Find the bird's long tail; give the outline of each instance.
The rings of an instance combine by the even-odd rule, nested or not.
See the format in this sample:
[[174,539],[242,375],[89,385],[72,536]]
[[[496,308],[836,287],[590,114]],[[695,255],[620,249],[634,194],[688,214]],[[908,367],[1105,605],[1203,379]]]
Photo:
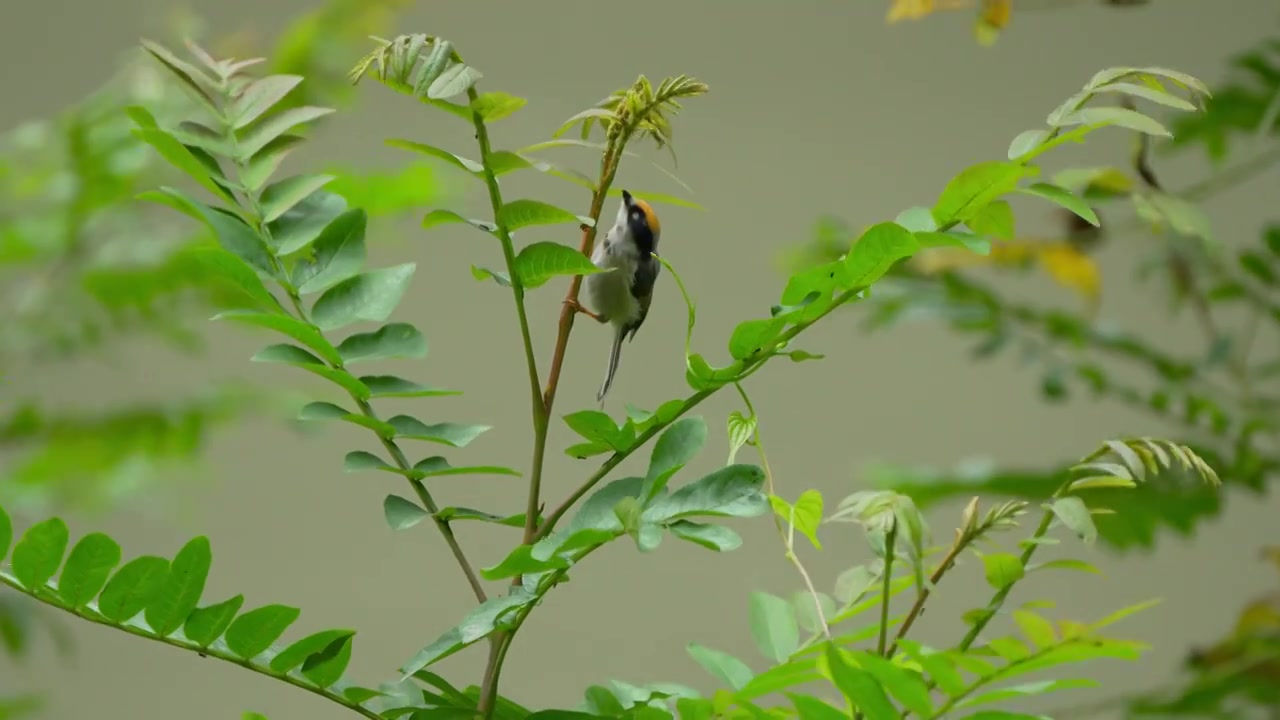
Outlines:
[[615,327],[615,335],[609,357],[605,378],[597,396],[597,400],[602,404],[605,397],[612,385],[617,368],[619,364],[623,341],[626,334],[625,329],[621,326]]

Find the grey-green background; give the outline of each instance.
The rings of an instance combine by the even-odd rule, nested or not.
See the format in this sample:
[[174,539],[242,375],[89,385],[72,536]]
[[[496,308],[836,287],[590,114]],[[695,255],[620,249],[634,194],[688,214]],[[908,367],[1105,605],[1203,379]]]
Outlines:
[[[711,94],[689,102],[675,127],[681,174],[706,212],[665,207],[663,245],[699,301],[698,349],[719,354],[734,322],[763,313],[782,286],[774,255],[805,238],[819,213],[835,213],[858,226],[885,219],[912,204],[929,203],[951,175],[971,162],[1003,156],[1007,143],[1105,65],[1155,63],[1219,80],[1228,55],[1275,30],[1276,5],[1262,0],[1159,0],[1141,11],[1016,12],[1011,31],[992,49],[975,46],[968,12],[886,27],[884,0],[789,0],[785,2],[465,2],[420,2],[395,29],[450,37],[486,75],[485,86],[533,98],[526,110],[496,129],[498,145],[513,147],[545,138],[562,120],[636,77],[688,73],[710,83]],[[342,452],[369,445],[365,434],[336,427],[305,438],[265,419],[217,436],[206,480],[184,479],[178,500],[72,524],[114,532],[128,551],[170,554],[193,532],[211,536],[216,558],[207,598],[244,592],[250,605],[281,601],[305,609],[295,633],[336,626],[360,629],[351,674],[374,684],[469,609],[472,600],[429,524],[394,535],[381,519],[381,498],[399,487],[392,478],[341,473]],[[834,499],[861,486],[858,467],[875,459],[945,464],[982,454],[1010,463],[1045,464],[1081,455],[1114,433],[1162,433],[1150,419],[1085,401],[1054,409],[1037,400],[1036,376],[1005,360],[975,365],[955,338],[927,323],[868,338],[855,331],[855,309],[806,334],[802,347],[829,356],[823,363],[773,365],[750,382],[783,495],[815,487]],[[539,610],[512,652],[502,691],[533,706],[576,704],[583,686],[615,677],[635,682],[672,680],[713,687],[683,650],[693,640],[752,658],[745,613],[749,590],[792,593],[799,585],[766,519],[739,525],[747,544],[722,556],[672,540],[647,557],[622,542],[593,558]],[[1120,627],[1156,647],[1142,663],[1104,668],[1110,691],[1161,683],[1190,647],[1225,631],[1237,606],[1274,584],[1255,548],[1276,539],[1278,502],[1233,495],[1222,518],[1204,526],[1194,543],[1162,536],[1158,552],[1110,559],[1101,550],[1073,548],[1103,566],[1105,576],[1034,577],[1016,595],[1056,598],[1064,614],[1085,620],[1154,595],[1167,601]],[[492,424],[495,429],[454,458],[525,467],[529,437],[526,381],[508,294],[470,278],[468,264],[498,262],[497,249],[464,230],[422,231],[407,221],[375,253],[378,262],[416,260],[419,274],[399,316],[421,326],[433,347],[417,378],[467,390],[463,398],[421,402],[420,416]],[[44,642],[34,664],[0,667],[0,690],[53,689],[50,717],[225,719],[252,708],[276,720],[338,718],[341,711],[314,697],[236,668],[94,626],[75,624],[75,656],[63,663]],[[48,115],[95,87],[140,35],[160,36],[170,4],[156,0],[5,2],[0,27],[1,126]],[[232,375],[321,387],[246,361],[262,338],[213,327],[219,341],[213,356],[195,363],[143,345],[75,367],[27,368],[7,379],[68,408],[172,391]],[[381,145],[384,137],[412,137],[469,152],[471,136],[450,116],[433,114],[370,83],[356,108],[335,119],[303,153],[305,163],[338,160],[385,167],[408,158]],[[685,392],[682,363],[684,309],[666,277],[644,332],[627,349],[609,409],[628,401],[649,407]],[[1188,317],[1174,320],[1131,279],[1131,262],[1146,237],[1118,237],[1105,253],[1104,317],[1192,350],[1200,341]],[[579,322],[571,345],[558,410],[591,406],[607,347],[603,328]],[[190,5],[219,34],[250,26],[267,39],[307,1],[221,0]],[[1278,186],[1274,173],[1250,188],[1218,197],[1208,207],[1221,236],[1231,242],[1249,239],[1266,217]],[[972,561],[959,570],[918,627],[922,638],[941,644],[958,637],[958,614],[985,598],[980,569]],[[522,509],[523,487],[515,478],[481,478],[439,483],[445,502],[513,512]],[[826,553],[804,555],[821,586],[866,555],[857,541],[832,531]],[[534,291],[529,302],[540,362],[547,366],[562,289]],[[570,433],[555,427],[546,492],[559,497],[594,467],[561,455]],[[516,536],[499,529],[462,527],[459,536],[479,565],[495,563]],[[1056,163],[1122,162],[1127,136],[1101,132],[1089,146],[1059,152]],[[725,392],[701,406],[714,434],[695,472],[724,461],[723,421],[737,400]],[[582,190],[541,177],[519,177],[506,191],[582,208]],[[627,161],[619,180],[627,188],[680,192],[643,162]],[[461,683],[476,681],[482,650],[446,660],[442,670]],[[1028,297],[1069,304],[1077,300],[1040,278],[1018,285]],[[1176,187],[1205,170],[1194,155],[1161,166]],[[1029,205],[1021,214],[1024,230],[1048,230],[1044,205]],[[931,514],[938,540],[947,540],[955,508]],[[590,171],[589,157],[569,156]]]

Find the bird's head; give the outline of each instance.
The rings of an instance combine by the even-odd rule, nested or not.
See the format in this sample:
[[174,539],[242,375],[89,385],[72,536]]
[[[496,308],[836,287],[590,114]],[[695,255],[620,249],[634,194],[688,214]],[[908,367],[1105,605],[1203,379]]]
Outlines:
[[626,228],[627,232],[636,242],[643,252],[651,252],[656,245],[660,236],[661,228],[658,217],[649,203],[642,199],[636,198],[626,190],[622,190],[623,201],[619,211],[618,224]]

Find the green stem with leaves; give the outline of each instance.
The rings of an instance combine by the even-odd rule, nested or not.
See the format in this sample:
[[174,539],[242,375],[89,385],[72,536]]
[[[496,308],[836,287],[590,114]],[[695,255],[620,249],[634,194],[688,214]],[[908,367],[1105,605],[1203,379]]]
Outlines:
[[[982,613],[974,622],[958,646],[961,652],[967,651],[973,644],[981,633],[1000,610],[1016,583],[1015,581],[997,590]],[[1028,541],[1024,541],[1026,546],[1019,557],[1020,564],[1024,572],[1040,544],[1039,542],[1047,533],[1055,516],[1051,509],[1046,509],[1040,523]],[[1050,498],[1050,502],[1062,496],[1066,489],[1066,484]]]
[[239,657],[228,650],[217,646],[202,647],[194,642],[172,636],[161,637],[140,626],[113,622],[86,607],[75,608],[64,604],[51,592],[34,592],[25,587],[12,576],[7,573],[0,572],[0,583],[7,586],[44,604],[52,606],[83,620],[177,648],[197,653],[204,657],[211,657],[281,681],[320,696],[371,720],[381,720],[382,716],[376,712],[348,699],[339,688],[332,686],[325,688],[318,687],[299,675],[274,671],[269,666],[256,664],[250,659]]
[[[576,303],[582,280],[581,275],[574,275],[562,311],[557,339],[545,391],[540,386],[524,311],[522,289],[516,300],[526,343],[526,355],[530,370],[534,408],[534,436],[523,540],[522,544],[531,545],[543,536],[539,522],[541,511],[541,483],[549,434],[551,413],[576,311],[572,304]],[[499,632],[491,636],[491,646],[481,686],[480,710],[486,718],[490,716],[496,704],[501,669],[515,634],[531,610],[525,610],[510,630]],[[601,174],[593,194],[589,215],[592,222],[584,225],[581,252],[589,258],[594,242],[597,222],[624,148],[627,137],[623,136],[608,143],[601,162]],[[487,133],[479,113],[473,113],[495,217],[502,205],[495,177],[490,167]],[[507,257],[513,290],[519,286],[515,276],[514,255],[509,235],[500,228],[499,232],[504,238],[504,253]],[[571,507],[576,497],[565,502]],[[513,586],[519,582],[518,577],[513,580]]]
[[483,167],[483,173],[498,236],[506,265],[520,329],[531,394],[531,409],[535,439],[530,471],[525,530],[526,539],[537,526],[544,453],[549,423],[549,404],[544,402],[524,299],[525,288],[517,272],[514,244],[502,212],[504,204],[500,188],[491,161],[492,152],[486,123],[480,112],[474,109],[478,94],[473,86],[467,90],[467,96],[473,108],[471,115]]

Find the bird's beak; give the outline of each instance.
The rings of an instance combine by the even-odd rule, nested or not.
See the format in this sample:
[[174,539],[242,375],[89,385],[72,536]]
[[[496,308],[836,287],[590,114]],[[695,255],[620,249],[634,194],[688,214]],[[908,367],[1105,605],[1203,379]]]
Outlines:
[[622,197],[625,205],[629,207],[633,205],[633,197],[625,188],[622,192]]

